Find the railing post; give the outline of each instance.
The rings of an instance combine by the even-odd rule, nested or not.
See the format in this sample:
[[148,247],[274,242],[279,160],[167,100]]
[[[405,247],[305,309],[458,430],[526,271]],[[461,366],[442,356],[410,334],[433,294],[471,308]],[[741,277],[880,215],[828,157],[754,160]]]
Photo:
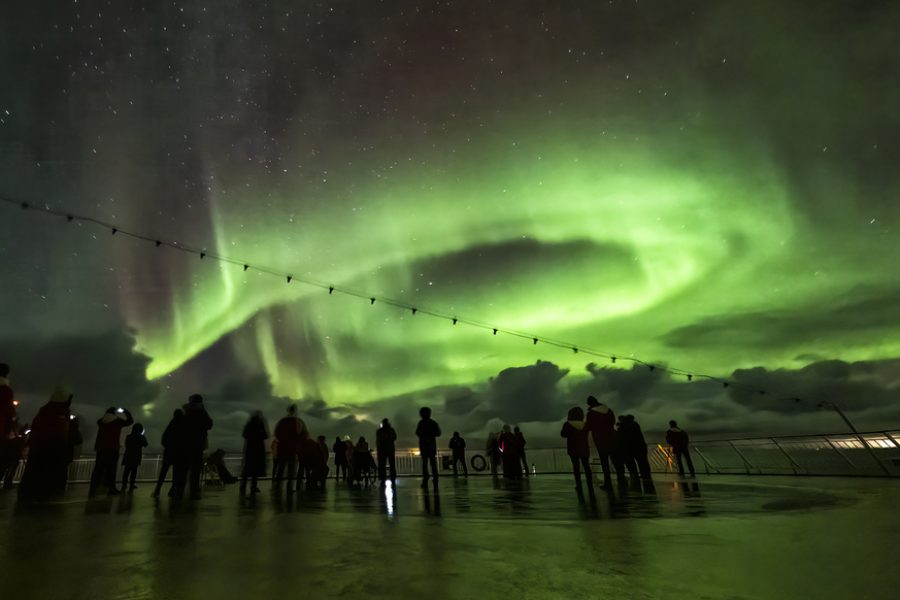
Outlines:
[[710,469],[711,467],[716,470],[717,473],[721,473],[721,470],[711,465],[711,463],[699,449],[695,444],[694,446],[694,450],[698,456],[700,456],[704,463],[704,467],[707,475],[711,474]]
[[744,455],[736,446],[733,441],[729,441],[729,443],[732,448],[738,455],[744,463],[745,469],[748,475],[750,473],[751,468],[755,468]]
[[798,474],[802,471],[802,467],[796,461],[778,442],[775,438],[770,438],[773,443],[784,455],[789,461],[791,463],[794,474]]
[[856,465],[851,461],[849,457],[839,450],[827,436],[823,436],[825,440],[834,451],[842,458],[843,458],[852,469],[857,470]]

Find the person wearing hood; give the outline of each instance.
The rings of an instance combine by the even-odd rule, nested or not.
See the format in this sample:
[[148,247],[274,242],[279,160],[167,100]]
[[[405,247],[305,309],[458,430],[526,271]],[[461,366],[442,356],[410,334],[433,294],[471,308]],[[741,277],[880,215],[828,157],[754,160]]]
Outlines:
[[139,423],[135,423],[132,427],[131,432],[125,437],[125,450],[122,462],[123,466],[122,489],[124,492],[127,484],[128,491],[132,492],[136,487],[135,483],[138,469],[142,461],[143,448],[147,447],[148,443],[145,435],[145,431],[143,425]]
[[525,440],[524,435],[519,427],[515,425],[513,431],[517,444],[519,452],[519,459],[522,464],[525,476],[528,477],[530,471],[525,452],[526,438]]
[[390,482],[396,482],[395,442],[398,437],[388,418],[384,418],[380,427],[376,432],[376,447],[378,475],[383,486],[388,480],[388,470],[390,474]]
[[182,433],[183,437],[181,449],[184,453],[182,460],[186,467],[188,477],[191,499],[196,500],[200,498],[200,484],[204,461],[203,455],[208,446],[208,432],[213,428],[213,422],[204,406],[202,395],[194,394],[189,397],[189,401],[183,408],[184,413]]
[[287,479],[287,491],[292,492],[293,479],[297,479],[298,487],[302,474],[302,466],[298,470],[297,461],[302,442],[309,436],[305,423],[296,416],[296,406],[292,405],[287,408],[287,413],[276,425],[274,435],[278,443],[278,456],[274,467],[273,484],[279,490],[283,478]]
[[10,369],[8,365],[0,362],[0,481],[8,481],[9,485],[4,484],[4,488],[12,487],[12,478],[19,461],[16,408],[15,395],[8,378]]
[[258,486],[258,479],[266,475],[266,441],[269,437],[268,428],[263,413],[258,410],[250,417],[243,430],[244,446],[243,465],[240,486],[240,493],[243,497],[246,493],[248,478],[251,483],[251,495],[261,492]]
[[[593,396],[589,396],[587,400],[588,410],[586,420],[586,428],[591,434],[599,457],[604,480],[604,488],[611,488],[611,476],[610,459],[613,455],[615,450],[615,430],[616,418],[612,410],[607,406],[601,403]],[[617,476],[620,481],[623,477],[622,469],[616,468]],[[613,465],[618,467],[618,461],[613,460]]]
[[346,446],[339,436],[336,436],[335,441],[332,447],[332,451],[334,454],[334,460],[336,475],[336,480],[346,480],[348,475],[347,471]]
[[668,426],[670,426],[666,433],[666,440],[676,457],[680,476],[685,477],[685,471],[683,461],[686,460],[691,478],[695,477],[695,470],[690,453],[689,444],[689,437],[686,431],[678,427],[677,422],[671,419]]
[[184,410],[176,409],[171,420],[164,431],[161,440],[163,450],[162,463],[156,485],[152,497],[158,497],[163,484],[170,469],[174,467],[173,472],[173,480],[168,495],[172,497],[182,495],[184,483],[184,460],[183,442],[184,438],[183,429]]
[[21,500],[43,499],[65,492],[70,448],[70,425],[72,417],[70,408],[74,395],[68,390],[62,387],[57,387],[46,404],[41,407],[33,420],[28,440],[29,450],[25,468],[18,492]]
[[423,407],[418,411],[421,418],[417,426],[415,433],[419,440],[419,447],[422,464],[422,482],[421,487],[427,490],[429,475],[429,465],[434,489],[438,490],[437,445],[437,439],[442,434],[439,425],[431,418],[432,410],[428,407]]
[[120,491],[116,486],[116,479],[121,441],[121,433],[123,428],[135,423],[131,414],[126,408],[109,407],[97,422],[98,429],[94,447],[96,454],[95,463],[90,482],[89,497],[95,496],[98,488],[102,485],[106,487],[109,495],[119,495]]
[[582,492],[581,473],[583,469],[589,490],[593,490],[592,475],[589,457],[590,456],[587,426],[584,419],[584,413],[582,409],[576,406],[568,411],[567,420],[563,425],[561,431],[561,437],[566,438],[567,444],[567,452],[571,460],[576,484],[577,492]]

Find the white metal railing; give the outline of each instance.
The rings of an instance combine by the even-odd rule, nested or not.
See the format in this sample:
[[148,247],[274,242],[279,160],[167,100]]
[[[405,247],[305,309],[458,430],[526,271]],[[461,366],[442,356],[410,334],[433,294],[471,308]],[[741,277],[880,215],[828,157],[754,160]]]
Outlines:
[[[698,440],[691,443],[693,461],[698,473],[713,474],[869,476],[900,476],[900,431],[862,432],[859,437],[852,434],[834,434],[710,440]],[[569,472],[571,464],[564,448],[526,448],[526,457],[530,471],[536,474]],[[676,468],[669,448],[662,444],[649,444],[649,459],[653,472],[674,472]],[[396,454],[397,473],[401,476],[417,476],[421,471],[421,459],[415,450],[399,450]],[[93,468],[93,457],[84,456],[74,460],[69,469],[69,482],[88,482]],[[161,455],[145,454],[137,475],[138,481],[156,480],[161,464]],[[470,450],[465,453],[470,475],[490,474],[490,466],[483,452]],[[240,475],[242,457],[234,452],[225,456],[226,465],[233,474]],[[451,475],[449,451],[440,451],[438,461],[442,474]],[[25,463],[21,461],[14,480],[19,479]],[[329,463],[331,477],[335,471],[332,456]]]

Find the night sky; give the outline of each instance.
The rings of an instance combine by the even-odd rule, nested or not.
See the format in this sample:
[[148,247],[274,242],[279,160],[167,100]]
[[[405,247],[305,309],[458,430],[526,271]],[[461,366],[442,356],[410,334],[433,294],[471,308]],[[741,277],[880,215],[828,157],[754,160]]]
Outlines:
[[601,359],[408,313],[125,238],[94,227],[0,205],[0,361],[7,362],[26,417],[63,381],[76,391],[75,411],[91,422],[110,404],[130,406],[149,427],[150,440],[190,393],[202,392],[217,423],[213,442],[234,449],[249,411],[262,407],[273,422],[295,400],[315,433],[373,435],[374,423],[388,415],[407,441],[420,404],[430,404],[447,432],[457,429],[480,441],[489,427],[516,422],[534,437],[553,441],[567,408],[593,392],[620,412],[633,412],[648,432],[661,431],[674,416],[691,432],[708,436],[844,430],[835,414],[815,409],[821,399],[843,404],[863,429],[895,428],[900,420],[900,240],[896,223],[900,213],[900,5],[894,2],[403,2],[191,1],[148,4],[71,1],[6,6],[0,29],[0,195],[94,217],[137,231],[288,272],[578,344],[765,388],[766,396]]

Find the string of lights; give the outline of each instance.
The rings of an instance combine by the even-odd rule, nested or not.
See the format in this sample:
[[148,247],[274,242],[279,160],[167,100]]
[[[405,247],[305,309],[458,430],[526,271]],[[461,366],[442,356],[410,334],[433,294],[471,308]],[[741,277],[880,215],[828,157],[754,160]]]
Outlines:
[[[111,235],[130,238],[152,244],[157,248],[166,247],[180,252],[197,256],[202,260],[216,261],[236,266],[246,272],[251,270],[283,279],[287,284],[300,283],[327,291],[329,295],[339,294],[365,300],[371,305],[384,305],[407,311],[413,316],[419,315],[446,321],[453,326],[461,325],[485,330],[495,336],[502,334],[531,341],[533,345],[542,344],[568,350],[574,353],[606,359],[612,363],[627,362],[645,367],[652,372],[660,372],[683,378],[687,381],[706,380],[715,382],[724,387],[765,396],[769,391],[724,378],[658,363],[645,361],[632,355],[625,355],[601,350],[549,337],[516,330],[453,313],[351,288],[308,276],[299,275],[208,251],[207,249],[122,228],[118,225],[92,217],[33,204],[0,196],[0,202],[34,213],[39,213],[63,219],[65,223],[81,222],[107,230]],[[781,399],[800,403],[802,399],[793,397]]]

